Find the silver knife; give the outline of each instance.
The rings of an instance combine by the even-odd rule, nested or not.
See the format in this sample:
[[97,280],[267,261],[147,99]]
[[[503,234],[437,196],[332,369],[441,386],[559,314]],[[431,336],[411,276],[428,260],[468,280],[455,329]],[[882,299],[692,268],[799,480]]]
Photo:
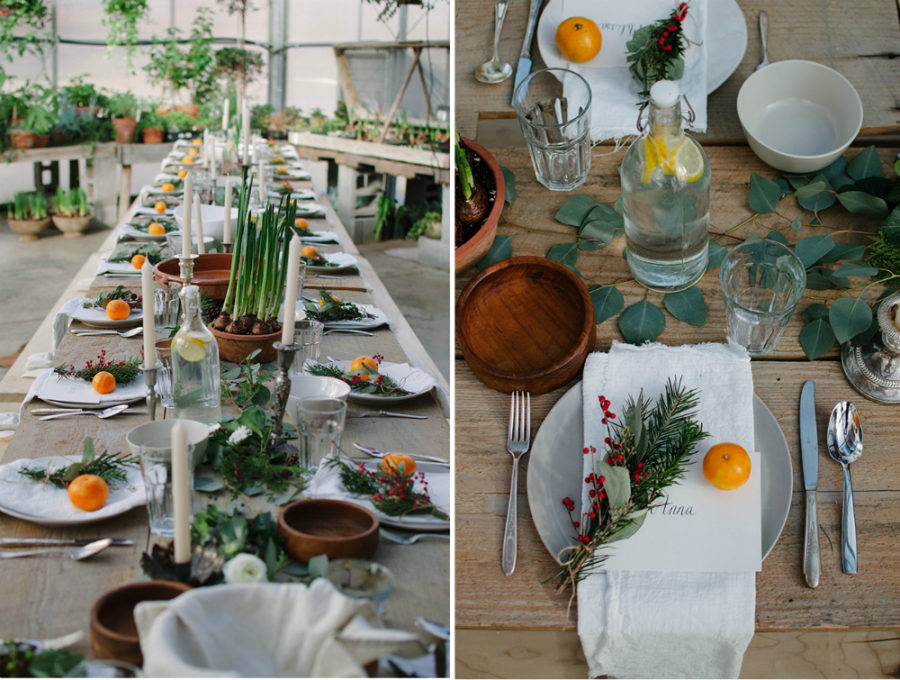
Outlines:
[[[419,454],[405,454],[410,456],[414,459],[448,466],[451,464],[447,460],[435,457]],[[375,457],[382,458],[385,454],[376,449],[354,442],[353,445],[357,449]]]
[[818,465],[818,448],[815,409],[815,390],[814,381],[810,380],[804,383],[801,393],[800,404],[800,432],[801,454],[804,488],[806,492],[806,516],[804,540],[803,570],[807,584],[812,588],[817,587],[821,570],[817,530],[816,496]]
[[[0,538],[0,546],[84,546],[99,539],[89,539],[43,538],[22,538],[14,537],[12,538]],[[116,538],[112,538],[110,546],[133,546],[133,541],[129,539]]]
[[541,4],[541,0],[531,0],[528,20],[522,47],[515,74],[513,91],[512,106],[515,107],[515,93],[519,85],[530,73],[532,67],[531,50],[531,46]]

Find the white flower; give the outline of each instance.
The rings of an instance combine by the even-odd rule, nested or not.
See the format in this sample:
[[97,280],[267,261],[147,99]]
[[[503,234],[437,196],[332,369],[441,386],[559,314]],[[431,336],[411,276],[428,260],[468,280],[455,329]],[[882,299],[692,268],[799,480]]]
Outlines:
[[254,555],[246,553],[239,553],[224,564],[223,571],[226,583],[232,584],[239,583],[250,583],[265,582],[267,579],[267,568],[265,563],[258,557]]
[[237,445],[250,436],[251,430],[245,426],[239,426],[229,437],[227,441],[227,445],[233,446]]

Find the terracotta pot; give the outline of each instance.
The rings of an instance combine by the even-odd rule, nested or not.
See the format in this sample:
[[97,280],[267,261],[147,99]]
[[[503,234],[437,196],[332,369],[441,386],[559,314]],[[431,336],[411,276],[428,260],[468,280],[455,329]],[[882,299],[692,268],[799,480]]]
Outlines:
[[494,204],[492,208],[480,229],[469,239],[455,250],[455,270],[459,272],[482,259],[493,243],[505,199],[505,184],[502,172],[495,158],[485,149],[471,140],[460,136],[461,143],[476,153],[489,167],[494,177],[496,192]]
[[59,146],[64,145],[66,141],[66,137],[62,132],[56,131],[52,131],[50,137],[50,142],[55,146]]
[[25,149],[34,147],[36,135],[32,130],[14,129],[9,131],[9,135],[12,148],[17,149]]
[[86,230],[94,216],[89,214],[85,216],[64,216],[57,213],[52,216],[52,220],[54,225],[63,232],[64,237],[83,237]]
[[179,111],[183,112],[190,117],[195,118],[199,115],[200,110],[199,105],[192,104],[190,105],[176,105],[172,107],[172,110]]
[[[227,292],[231,266],[231,254],[225,253],[197,255],[194,260],[193,279],[193,284],[198,286],[201,292],[210,297],[217,300],[224,300]],[[175,257],[159,262],[154,268],[155,278],[163,285],[167,287],[177,287],[181,285],[179,258]]]
[[210,323],[208,327],[216,338],[219,350],[220,358],[238,364],[243,363],[247,356],[256,349],[261,349],[260,353],[256,356],[255,361],[261,363],[268,363],[274,361],[276,357],[276,351],[272,344],[281,339],[281,329],[273,333],[262,335],[239,335],[216,330]]
[[35,134],[34,148],[46,148],[49,144],[50,138],[50,134],[39,135]]
[[134,119],[122,117],[124,118],[114,118],[111,120],[116,131],[116,142],[120,144],[128,144],[132,143],[137,123]]
[[163,138],[164,132],[163,128],[145,128],[142,132],[142,139],[144,144],[159,144],[163,142]]
[[50,224],[50,217],[40,220],[24,220],[8,219],[8,223],[10,227],[15,233],[19,234],[19,241],[30,241],[37,240],[37,235],[45,230]]

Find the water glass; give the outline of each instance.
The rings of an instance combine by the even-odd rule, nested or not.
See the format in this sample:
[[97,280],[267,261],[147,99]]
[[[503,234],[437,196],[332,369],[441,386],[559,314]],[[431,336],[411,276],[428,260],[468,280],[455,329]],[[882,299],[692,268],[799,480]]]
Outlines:
[[[587,81],[577,73],[560,67],[532,72],[516,89],[513,100],[518,119],[530,153],[537,180],[549,189],[556,191],[569,191],[584,183],[590,168],[591,154],[590,122],[591,88]],[[554,94],[559,92],[562,83],[562,95]]]
[[333,583],[340,592],[349,597],[355,599],[366,600],[372,603],[376,609],[378,621],[383,622],[386,602],[395,587],[396,581],[392,572],[384,566],[379,563],[359,558],[345,558],[330,561],[326,570],[326,578]]
[[303,372],[306,366],[319,361],[321,340],[323,335],[324,325],[320,322],[308,319],[296,321],[295,326],[294,344],[301,346],[294,355],[292,373],[298,374]]
[[751,356],[765,355],[777,345],[790,318],[806,287],[806,271],[800,259],[787,247],[775,241],[760,240],[745,243],[731,250],[721,265],[719,277],[725,303],[728,339],[745,347]]
[[308,397],[299,401],[297,412],[299,462],[302,467],[314,471],[321,461],[333,453],[340,445],[346,414],[346,402],[340,399],[317,397]]
[[[139,447],[139,455],[142,475],[146,492],[147,508],[151,533],[160,537],[173,538],[175,523],[172,478],[172,460],[171,441],[160,440]],[[193,468],[188,465],[188,487],[193,490]],[[193,454],[193,445],[188,444],[188,457],[191,461]]]
[[171,358],[171,339],[158,340],[155,344],[157,356],[157,366],[156,389],[161,405],[167,409],[174,409],[175,405],[174,397],[172,371]]
[[153,306],[155,321],[155,327],[159,331],[169,327],[178,326],[179,316],[179,305],[180,303],[178,295],[180,288],[176,287],[155,287],[154,292]]

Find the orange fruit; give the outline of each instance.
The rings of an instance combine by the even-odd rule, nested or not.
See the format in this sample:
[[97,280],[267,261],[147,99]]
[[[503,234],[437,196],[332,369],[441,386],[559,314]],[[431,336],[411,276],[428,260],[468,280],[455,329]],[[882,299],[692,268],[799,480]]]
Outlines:
[[279,156],[272,159],[272,162],[277,164],[284,163],[285,161],[284,157]]
[[105,308],[105,310],[109,318],[113,320],[124,320],[130,315],[130,308],[128,304],[122,300],[114,299],[108,302]]
[[370,380],[370,375],[378,373],[378,365],[374,358],[366,355],[363,355],[358,357],[351,362],[350,369],[351,372],[363,370],[363,372],[359,374],[359,378],[363,380]]
[[383,457],[380,466],[383,471],[390,474],[402,475],[403,477],[407,477],[413,474],[416,469],[416,462],[411,456],[401,453],[389,453]]
[[278,165],[277,170],[278,174],[286,174],[287,170],[286,166],[282,165]]
[[165,212],[166,208],[167,207],[165,202],[163,201],[158,201],[154,204],[154,208],[157,213],[161,213]]
[[109,489],[107,483],[101,477],[91,474],[84,474],[76,477],[67,487],[67,491],[70,501],[75,507],[87,511],[96,511],[104,505],[109,495]]
[[708,481],[719,489],[732,490],[741,486],[749,479],[751,468],[751,461],[749,455],[743,447],[733,443],[720,443],[711,447],[704,458],[702,468],[704,476]]
[[559,24],[555,37],[556,44],[561,54],[566,60],[574,62],[585,62],[594,58],[601,49],[602,39],[601,31],[593,21],[584,17],[570,17]]
[[[324,306],[324,305],[326,301],[323,295],[319,300],[318,305],[320,307]],[[335,302],[340,302],[339,298],[333,295],[331,295],[331,300]]]
[[109,394],[115,389],[116,383],[115,377],[110,373],[106,371],[100,371],[94,375],[92,382],[92,386],[99,394]]
[[189,155],[195,157],[198,155],[198,149],[196,148],[191,148],[187,151]]
[[297,218],[295,221],[295,226],[300,229],[305,231],[309,226],[308,221],[302,218]]
[[177,175],[180,179],[184,179],[187,175],[187,171],[183,169],[182,169],[178,171]]
[[301,248],[301,256],[313,258],[317,257],[318,253],[317,249],[312,246],[308,245]]
[[194,138],[193,140],[192,138],[192,145],[198,147],[202,145],[202,140],[198,138]]
[[141,269],[145,261],[146,261],[146,257],[142,254],[136,254],[132,257],[131,262],[132,266],[136,269]]
[[153,235],[161,235],[165,234],[165,229],[163,225],[155,222],[148,225],[148,234]]
[[185,155],[181,160],[183,164],[189,164],[193,163],[194,158],[190,155]]
[[173,192],[175,188],[173,183],[169,183],[168,182],[163,184],[160,186],[162,192]]

